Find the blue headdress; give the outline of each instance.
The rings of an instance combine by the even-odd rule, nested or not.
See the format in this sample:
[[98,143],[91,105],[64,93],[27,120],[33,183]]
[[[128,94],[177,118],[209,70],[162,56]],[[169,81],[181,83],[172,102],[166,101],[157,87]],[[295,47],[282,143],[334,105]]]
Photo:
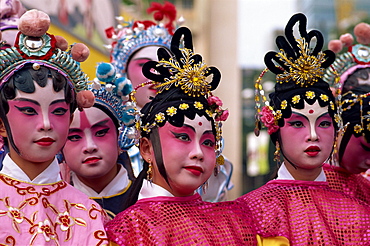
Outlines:
[[[140,21],[125,21],[123,17],[116,17],[119,23],[116,28],[111,27],[106,30],[107,36],[113,40],[112,44],[107,47],[111,50],[111,57],[110,55],[111,63],[117,68],[117,72],[123,77],[126,77],[126,66],[130,58],[137,51],[143,47],[152,45],[167,48],[169,51],[174,28],[173,23],[176,17],[176,10],[174,5],[168,2],[162,5],[153,1],[147,11],[149,13],[154,13],[154,18],[157,23],[148,20]],[[164,18],[168,19],[167,24],[160,23]]]
[[90,86],[90,90],[95,94],[95,104],[93,105],[100,108],[113,118],[113,119],[118,125],[119,134],[118,143],[121,150],[128,150],[135,142],[135,130],[132,126],[134,125],[134,107],[128,101],[127,103],[129,93],[132,91],[132,86],[130,81],[125,78],[117,76],[116,70],[112,64],[108,63],[102,63],[98,65],[96,72],[96,77]]

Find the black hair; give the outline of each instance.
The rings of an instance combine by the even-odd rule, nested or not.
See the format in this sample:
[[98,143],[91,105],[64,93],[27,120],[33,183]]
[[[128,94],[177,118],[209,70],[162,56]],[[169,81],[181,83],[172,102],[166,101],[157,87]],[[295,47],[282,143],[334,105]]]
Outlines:
[[[358,86],[343,94],[342,101],[346,100],[350,100],[349,103],[345,103],[341,106],[345,108],[342,113],[343,125],[347,127],[343,134],[341,142],[339,148],[339,153],[338,160],[340,164],[350,138],[354,135],[356,137],[364,136],[365,140],[370,144],[370,131],[366,128],[369,123],[368,119],[363,116],[367,115],[370,110],[370,97],[367,96],[361,99],[362,101],[362,107],[360,102],[354,103],[351,102],[359,96],[364,95],[370,92],[370,85],[358,85]],[[355,129],[355,125],[361,125],[361,121],[364,123],[363,130],[356,132]],[[358,77],[359,73],[356,73],[354,77]],[[362,112],[363,115],[361,115],[361,110]],[[364,71],[363,69],[360,71]],[[370,69],[366,71],[370,71]],[[363,119],[360,118],[363,117]]]
[[135,54],[137,53],[144,48],[148,47],[155,46],[159,48],[161,47],[167,50],[168,50],[168,48],[160,45],[151,44],[153,45],[149,45],[141,47],[133,52],[129,57],[127,60],[125,69],[125,73],[128,75],[125,77],[129,78],[128,67],[128,66],[130,63]]
[[119,121],[107,107],[100,103],[94,103],[93,107],[95,107],[99,109],[108,115],[112,120],[115,126],[117,132],[118,134],[118,130],[120,127],[121,126]]
[[[352,74],[347,77],[346,81],[344,81],[342,90],[342,94],[343,94],[349,91],[353,90],[358,87],[362,85],[359,84],[359,79],[366,80],[370,79],[369,78],[370,71],[370,67],[366,68],[359,68],[352,73]],[[368,84],[369,87],[370,89],[370,84]]]
[[16,90],[18,90],[27,93],[34,93],[36,88],[34,84],[34,80],[40,87],[45,87],[47,84],[48,78],[52,78],[53,88],[55,92],[58,92],[64,90],[65,99],[67,104],[69,104],[70,108],[70,114],[72,115],[77,106],[74,90],[70,86],[66,78],[56,70],[43,66],[36,70],[31,66],[34,64],[26,64],[26,65],[14,73],[4,84],[0,91],[0,117],[5,127],[9,141],[12,146],[17,153],[19,153],[18,149],[15,145],[13,139],[10,127],[6,116],[9,110],[8,101],[14,99],[16,96]]
[[[329,67],[335,61],[335,54],[329,50],[322,51],[324,40],[323,36],[320,31],[316,30],[307,31],[307,19],[305,15],[301,13],[297,13],[290,18],[285,28],[285,36],[278,36],[276,39],[276,44],[280,52],[269,51],[264,57],[264,61],[268,69],[276,74],[277,81],[274,92],[270,94],[270,104],[278,115],[278,123],[279,127],[283,127],[285,123],[284,119],[289,118],[292,113],[292,108],[303,109],[306,101],[310,106],[317,101],[321,107],[328,106],[328,110],[329,114],[333,120],[334,128],[337,129],[335,116],[336,110],[335,103],[335,99],[330,89],[329,84],[322,80],[322,76],[323,70]],[[280,129],[278,131],[270,135],[273,144],[279,143],[281,147],[281,151],[285,159],[295,167],[295,164],[288,160],[284,154],[280,133]],[[296,38],[293,31],[294,25],[298,25],[300,38]],[[315,47],[311,47],[311,41],[315,38]],[[315,63],[320,66],[311,66]]]
[[[185,117],[193,120],[197,114],[200,117],[204,116],[211,122],[213,134],[216,136],[216,131],[213,120],[211,107],[208,103],[207,98],[209,92],[217,88],[221,78],[221,74],[217,68],[204,66],[203,60],[201,55],[193,53],[192,33],[187,27],[180,27],[174,34],[171,43],[171,52],[164,48],[159,48],[157,52],[158,60],[161,62],[149,61],[144,64],[142,71],[145,77],[157,83],[158,94],[141,109],[141,127],[151,126],[150,129],[143,129],[140,136],[148,138],[152,144],[156,162],[160,175],[169,183],[162,156],[162,152],[158,128],[164,126],[166,122],[176,127],[182,127],[184,123]],[[138,176],[135,182],[125,205],[126,208],[134,204],[137,200],[142,184],[150,165],[144,160],[144,167]],[[193,72],[185,71],[189,65],[197,69],[205,67],[204,71],[200,71],[199,80],[204,80],[198,88],[192,81]],[[186,84],[186,78],[183,79],[184,85],[179,81],[169,85],[168,81],[177,75],[191,78]],[[178,68],[173,68],[165,64],[164,61],[171,62],[175,61]],[[170,107],[176,112],[172,114],[166,112]],[[210,81],[204,79],[211,75],[213,75]],[[163,118],[160,120],[156,119],[158,114]],[[185,49],[180,49],[181,45]],[[186,105],[185,109],[182,105]]]

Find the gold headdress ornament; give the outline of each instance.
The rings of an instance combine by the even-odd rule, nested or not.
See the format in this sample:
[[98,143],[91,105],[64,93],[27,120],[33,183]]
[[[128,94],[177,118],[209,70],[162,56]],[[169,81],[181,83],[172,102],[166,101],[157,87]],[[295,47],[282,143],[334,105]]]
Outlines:
[[[272,134],[284,125],[284,118],[290,117],[291,113],[291,107],[296,108],[303,108],[305,101],[312,105],[317,100],[322,107],[328,105],[330,114],[334,117],[335,111],[334,99],[327,83],[322,80],[325,70],[334,61],[335,57],[334,52],[327,50],[322,52],[323,42],[323,36],[318,30],[312,30],[308,34],[306,28],[307,20],[305,15],[299,13],[292,16],[285,28],[285,37],[279,35],[275,40],[280,52],[269,51],[265,56],[264,60],[267,67],[260,75],[255,84],[256,117],[255,133],[257,137],[262,126],[261,121],[268,129],[268,133]],[[271,102],[268,102],[263,90],[261,82],[263,76],[269,70],[276,74],[276,81],[275,92],[270,95]],[[293,34],[293,28],[297,23],[299,28],[300,38],[296,39]],[[312,48],[309,46],[312,38],[316,38],[316,46]]]
[[56,70],[65,77],[73,90],[77,95],[77,100],[79,108],[92,106],[94,101],[94,95],[87,88],[88,79],[86,74],[81,70],[79,62],[85,61],[89,54],[89,49],[84,45],[80,43],[72,46],[68,53],[63,50],[68,48],[67,41],[62,37],[53,35],[46,33],[50,24],[50,18],[46,13],[36,10],[30,10],[20,17],[18,29],[20,30],[16,39],[14,46],[0,51],[0,87],[17,71],[27,64],[32,64],[33,70],[39,70],[41,65]]
[[[137,118],[137,125],[140,129],[143,135],[148,134],[155,127],[161,127],[167,122],[178,127],[182,126],[184,121],[184,116],[193,119],[195,115],[204,116],[213,122],[216,133],[216,143],[215,148],[219,159],[221,159],[222,139],[221,122],[227,119],[228,111],[221,108],[223,102],[217,97],[212,95],[211,91],[217,88],[220,81],[221,74],[217,68],[207,66],[200,55],[193,53],[192,35],[188,28],[180,27],[174,34],[171,44],[171,53],[161,47],[158,51],[159,62],[153,61],[147,62],[143,67],[143,74],[155,84],[157,89],[157,95],[141,109],[140,119]],[[213,75],[211,82],[206,79],[211,75]]]

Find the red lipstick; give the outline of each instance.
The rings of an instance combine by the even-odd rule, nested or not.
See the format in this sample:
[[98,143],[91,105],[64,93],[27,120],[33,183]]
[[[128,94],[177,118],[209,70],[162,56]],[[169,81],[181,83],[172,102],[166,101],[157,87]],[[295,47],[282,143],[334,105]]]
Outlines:
[[81,163],[86,164],[94,164],[100,160],[101,160],[101,158],[95,157],[90,157],[88,158],[87,158]]
[[197,166],[188,166],[184,167],[186,170],[192,173],[197,176],[198,176],[202,175],[200,174],[203,173],[203,169],[201,167]]
[[35,143],[41,146],[45,146],[46,147],[52,145],[55,141],[54,139],[47,137],[43,138],[42,138],[38,140],[34,141]]
[[304,152],[308,155],[313,157],[317,155],[318,155],[318,153],[322,150],[317,146],[309,146]]

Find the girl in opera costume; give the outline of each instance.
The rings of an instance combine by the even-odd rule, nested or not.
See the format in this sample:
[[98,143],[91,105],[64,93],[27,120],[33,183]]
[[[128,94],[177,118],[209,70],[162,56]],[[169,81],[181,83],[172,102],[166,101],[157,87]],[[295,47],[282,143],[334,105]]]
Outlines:
[[72,185],[87,195],[101,205],[112,218],[118,213],[122,211],[124,203],[132,186],[131,185],[134,178],[129,156],[127,154],[127,148],[131,148],[133,140],[127,137],[128,127],[123,124],[133,117],[127,115],[127,109],[124,103],[128,99],[127,95],[132,91],[132,85],[124,77],[117,78],[114,67],[109,63],[102,63],[98,65],[96,73],[97,78],[91,82],[91,89],[95,96],[95,102],[93,106],[82,111],[75,111],[74,116],[69,129],[68,139],[62,151],[65,162],[63,164],[67,171],[63,178],[70,181]]
[[79,63],[87,58],[89,51],[84,44],[76,44],[67,52],[63,51],[69,46],[65,39],[46,33],[50,24],[49,15],[37,10],[30,10],[19,19],[19,31],[14,46],[0,51],[0,133],[8,146],[9,152],[4,158],[3,167],[0,173],[0,245],[107,245],[107,240],[103,225],[106,220],[106,215],[99,205],[82,193],[65,182],[61,179],[59,167],[55,156],[65,143],[72,114],[77,105],[80,109],[93,105],[94,96],[90,91],[86,91],[87,78],[80,68]]
[[[369,242],[370,222],[370,216],[369,207],[361,201],[345,194],[331,189],[328,184],[322,167],[332,152],[337,122],[339,118],[336,113],[335,99],[327,83],[322,80],[324,69],[331,65],[335,58],[335,54],[331,51],[321,51],[323,44],[322,34],[318,30],[313,30],[307,33],[306,28],[307,20],[304,14],[299,13],[291,17],[285,29],[285,37],[280,36],[275,39],[280,52],[268,52],[265,57],[265,63],[269,70],[276,74],[277,81],[274,92],[270,94],[270,104],[263,95],[259,77],[256,84],[257,126],[256,132],[259,132],[260,120],[267,128],[272,140],[277,149],[275,156],[279,160],[279,149],[283,157],[283,162],[279,168],[276,179],[271,181],[259,188],[237,199],[241,203],[251,212],[256,232],[264,238],[282,236],[288,239],[291,245],[365,245]],[[296,38],[293,34],[293,27],[298,24],[300,37]],[[316,45],[311,47],[313,38]]]
[[[169,2],[162,4],[153,1],[147,11],[148,14],[153,14],[153,20],[146,20],[126,21],[124,17],[117,17],[118,26],[114,27],[110,27],[106,29],[107,38],[111,39],[112,43],[108,46],[110,49],[110,62],[116,69],[117,73],[122,78],[128,79],[132,84],[133,88],[140,88],[135,96],[138,108],[142,108],[146,103],[150,101],[150,98],[155,96],[156,92],[154,87],[142,73],[142,68],[145,63],[149,61],[157,61],[157,50],[161,47],[169,50],[171,41],[175,28],[174,24],[176,19],[177,12],[175,6]],[[138,147],[134,145],[128,149],[135,177],[139,174],[143,167],[142,161]]]
[[[141,119],[137,123],[140,128],[140,151],[144,161],[144,167],[134,184],[131,200],[126,205],[127,209],[122,212],[106,225],[109,240],[118,245],[229,245],[257,245],[256,237],[250,226],[249,216],[241,206],[234,202],[225,202],[213,203],[202,201],[201,196],[194,191],[200,186],[218,169],[218,165],[222,164],[221,145],[221,121],[226,120],[228,113],[218,105],[222,102],[218,97],[212,96],[211,92],[218,86],[220,79],[220,73],[217,68],[207,66],[200,55],[193,53],[192,37],[189,29],[183,27],[176,30],[171,45],[171,55],[164,49],[159,49],[158,54],[159,62],[152,61],[145,64],[143,68],[144,75],[155,82],[158,93],[151,102],[147,103],[141,110]],[[210,82],[205,79],[210,75],[214,76]],[[182,36],[184,44],[180,47]]]
[[328,46],[332,51],[338,53],[346,46],[347,51],[338,56],[332,66],[327,69],[324,78],[327,82],[332,84],[335,90],[338,107],[341,114],[342,122],[339,129],[336,143],[336,147],[333,154],[333,160],[332,165],[325,165],[324,168],[330,187],[334,189],[355,197],[370,204],[370,181],[362,176],[370,167],[370,119],[369,115],[370,109],[370,48],[368,45],[370,42],[370,25],[364,23],[360,23],[354,27],[354,34],[358,42],[354,44],[354,37],[349,33],[342,35],[339,40],[331,40]]
[[[147,10],[147,14],[153,14],[153,20],[145,20],[127,21],[122,17],[117,18],[118,24],[116,28],[111,27],[106,30],[107,36],[112,40],[110,56],[111,63],[116,67],[118,73],[121,77],[130,80],[134,88],[140,88],[135,95],[137,107],[141,109],[144,105],[150,101],[150,98],[156,96],[156,87],[142,74],[142,66],[149,61],[158,61],[157,51],[160,47],[170,51],[170,45],[174,30],[180,25],[184,24],[184,18],[181,17],[176,20],[177,11],[175,7],[172,3],[165,1],[163,5],[157,2],[151,2],[150,6]],[[233,167],[231,162],[225,159],[225,164],[220,167],[220,171],[217,176],[212,175],[207,183],[209,184],[207,189],[203,190],[199,189],[198,191],[201,195],[203,200],[216,202],[226,200],[228,192],[233,186],[231,178]],[[143,163],[139,153],[139,149],[135,145],[128,149],[132,164],[135,176],[139,174],[143,167]]]

